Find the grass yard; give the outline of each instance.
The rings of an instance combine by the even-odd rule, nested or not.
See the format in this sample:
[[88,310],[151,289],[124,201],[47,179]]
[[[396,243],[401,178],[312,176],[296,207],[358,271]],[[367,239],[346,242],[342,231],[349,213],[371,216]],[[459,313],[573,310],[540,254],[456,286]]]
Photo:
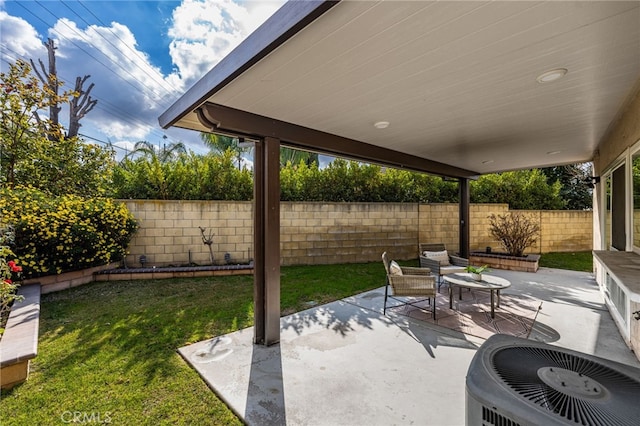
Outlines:
[[[177,353],[177,348],[253,325],[253,276],[230,276],[211,278],[111,282],[100,282],[42,296],[38,356],[32,363],[29,380],[9,391],[3,391],[0,400],[0,422],[1,426],[66,424],[75,419],[77,423],[106,423],[128,425],[186,424],[209,425],[242,424]],[[286,315],[384,285],[384,269],[381,262],[363,264],[282,267],[281,304],[282,314]],[[553,253],[543,255],[539,264],[548,267],[591,271],[591,253]],[[416,265],[417,260],[400,262],[404,265]]]
[[539,263],[540,266],[545,267],[571,270],[589,272],[593,272],[593,259],[591,251],[583,251],[581,252],[559,252],[542,254]]
[[[38,357],[32,362],[29,380],[9,391],[2,391],[0,406],[0,424],[4,426],[66,424],[75,418],[80,423],[106,423],[126,425],[160,424],[215,425],[242,424],[176,352],[179,347],[253,325],[253,276],[232,276],[215,278],[110,282],[100,282],[42,296]],[[311,302],[321,304],[384,285],[384,269],[381,261],[371,264],[282,267],[281,302],[283,315],[309,308]]]

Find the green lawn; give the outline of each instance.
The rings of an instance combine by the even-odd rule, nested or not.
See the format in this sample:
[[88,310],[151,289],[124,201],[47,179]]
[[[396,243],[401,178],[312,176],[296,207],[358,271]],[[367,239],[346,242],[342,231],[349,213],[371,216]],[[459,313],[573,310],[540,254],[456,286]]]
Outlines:
[[[179,347],[253,325],[253,279],[250,275],[212,278],[112,282],[98,282],[62,292],[44,295],[42,299],[38,356],[32,363],[32,370],[28,381],[12,390],[2,392],[0,404],[0,425],[66,424],[76,415],[80,423],[98,422],[129,425],[150,424],[226,425],[241,423],[176,352]],[[384,270],[381,262],[366,264],[282,267],[281,308],[284,315],[385,285]],[[590,253],[564,253],[542,255],[541,266],[590,271],[591,260]],[[417,265],[415,261],[399,262],[404,265]]]
[[540,266],[552,268],[565,269],[578,271],[593,272],[593,259],[591,251],[584,251],[582,252],[559,252],[542,254],[539,263]]
[[[176,352],[178,347],[250,326],[253,322],[253,279],[250,275],[213,278],[111,282],[98,282],[62,292],[44,295],[42,299],[38,356],[32,363],[32,369],[28,381],[10,391],[3,391],[0,403],[0,425],[44,425],[69,423],[77,411],[79,422],[100,421],[126,425],[159,424],[224,425],[241,423]],[[307,309],[311,302],[321,304],[384,285],[384,269],[381,262],[371,264],[282,267],[281,302],[283,314]]]

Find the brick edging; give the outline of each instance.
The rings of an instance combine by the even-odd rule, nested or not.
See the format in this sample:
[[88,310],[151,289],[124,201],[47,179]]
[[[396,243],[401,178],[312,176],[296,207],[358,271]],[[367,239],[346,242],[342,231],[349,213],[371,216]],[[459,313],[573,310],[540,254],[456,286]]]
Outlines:
[[91,282],[95,281],[95,274],[106,269],[111,269],[119,267],[120,263],[118,262],[98,266],[81,270],[29,279],[24,281],[24,285],[35,284],[37,283],[41,286],[42,294],[50,293],[67,289]]

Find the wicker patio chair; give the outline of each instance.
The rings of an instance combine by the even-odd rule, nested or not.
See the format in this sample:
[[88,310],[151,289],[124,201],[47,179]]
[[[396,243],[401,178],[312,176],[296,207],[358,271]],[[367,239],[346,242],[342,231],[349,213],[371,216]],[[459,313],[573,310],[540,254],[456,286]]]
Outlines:
[[[429,300],[431,307],[433,318],[436,319],[436,306],[435,299],[437,294],[436,287],[436,278],[431,273],[428,268],[406,267],[401,267],[394,262],[390,262],[385,251],[382,255],[383,263],[385,267],[387,278],[385,289],[385,295],[383,312],[386,316],[387,299],[390,298],[401,301],[398,297],[427,297],[413,302],[402,301],[406,304],[412,305],[425,300]],[[391,286],[392,294],[388,293]],[[433,303],[430,302],[433,297]]]
[[468,259],[447,253],[445,244],[439,243],[421,243],[419,246],[419,258],[420,266],[424,268],[429,268],[432,273],[437,277],[438,291],[443,282],[442,276],[448,274],[464,272],[469,263]]

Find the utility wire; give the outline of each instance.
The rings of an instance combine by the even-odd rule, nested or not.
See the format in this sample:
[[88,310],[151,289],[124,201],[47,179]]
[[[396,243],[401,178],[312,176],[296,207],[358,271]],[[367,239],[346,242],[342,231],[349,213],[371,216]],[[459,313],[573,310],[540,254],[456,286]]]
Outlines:
[[[100,97],[93,97],[99,101],[95,109],[102,109],[110,115],[113,116],[134,126],[142,129],[158,138],[165,138],[166,134],[153,126],[133,116],[124,113],[114,104]],[[12,60],[15,62],[18,58],[27,61],[29,60],[16,52],[16,51],[5,45],[1,45],[0,48],[12,53],[3,52],[2,56],[2,60],[11,66],[13,64],[5,58],[13,56]],[[65,82],[69,80],[62,75],[58,75],[61,81],[63,90],[66,86],[67,89],[74,90]],[[172,144],[177,142],[172,138],[167,136]]]
[[[59,34],[59,36],[68,40],[86,54],[94,59],[106,68],[117,77],[131,86],[143,95],[146,93],[141,86],[137,86],[131,83],[132,82],[123,78],[112,69],[76,43],[68,38]],[[79,33],[76,29],[71,27],[58,16],[48,9],[38,1],[35,2],[56,19],[64,24],[68,28],[83,39],[87,44],[91,45],[90,41],[86,38],[84,34]],[[133,79],[142,85],[142,82],[138,81],[137,77],[127,70],[120,64],[112,59],[105,53],[98,49],[96,49],[109,61],[113,63],[130,75]],[[144,87],[160,98],[165,98],[152,88],[145,85]],[[150,98],[158,108],[162,108],[163,106],[158,99]],[[109,42],[115,49],[119,51],[121,50],[101,34],[98,33],[101,37]],[[174,95],[173,91],[169,91],[164,87],[160,87],[165,90],[167,95],[172,96]],[[154,129],[154,127],[146,123],[141,122],[144,127]],[[139,66],[139,65],[135,65],[148,75],[151,75]],[[36,16],[42,22],[50,26],[52,26],[40,18]],[[101,22],[103,26],[111,31],[115,35],[112,30]],[[113,105],[114,111],[120,111],[117,107]],[[126,46],[131,50],[131,49],[126,43],[121,42]],[[130,122],[127,118],[120,115],[121,117]],[[84,22],[90,25],[87,21],[83,19]],[[115,36],[121,41],[122,41],[117,35]],[[135,64],[136,64],[136,61],[130,61]],[[28,10],[31,14],[35,16],[32,12]],[[27,10],[22,4],[21,6]],[[163,135],[163,132],[158,132]],[[145,62],[144,58],[141,59]],[[103,99],[102,102],[106,102]]]
[[[144,62],[148,61],[142,55],[128,44],[123,41],[112,29],[111,27],[107,25],[86,6],[82,1],[76,2],[100,23],[102,27],[106,29],[140,60]],[[173,88],[163,79],[157,79],[157,73],[150,73],[142,67],[136,62],[134,62],[138,68],[150,77],[157,83],[163,86],[168,95],[173,95]],[[88,22],[74,10],[63,1],[61,3],[70,10],[87,25],[92,25]],[[100,34],[101,37],[115,48],[118,49],[109,39]]]
[[[114,69],[96,57],[74,41],[66,37],[62,34],[58,33],[58,36],[67,40],[76,47],[104,67],[110,72],[119,78],[125,83],[129,85],[136,90],[142,92],[141,87],[135,85],[129,80],[124,79],[113,70]],[[86,43],[91,45],[84,35],[79,33],[74,28],[70,27],[67,23],[44,6],[37,0],[34,2],[56,19],[64,24],[68,28],[82,38]],[[117,66],[133,78],[133,80],[139,83],[138,79],[129,71],[125,69],[122,65],[108,57],[106,54],[98,49],[95,49],[108,59],[108,61]],[[51,26],[50,24],[29,9],[20,2],[15,3],[46,25]],[[160,98],[163,97],[151,87],[147,87],[151,93]],[[161,106],[156,99],[152,100],[159,106]]]
[[[144,130],[148,133],[154,134],[159,138],[168,138],[163,132],[158,130],[154,126],[121,112],[119,107],[101,98],[93,96],[100,101],[95,106],[109,114]],[[130,81],[123,78],[119,75],[110,67],[102,61],[97,58],[75,42],[62,34],[58,33],[58,36],[67,40],[87,55],[106,68],[117,77],[144,95],[141,87],[135,85]],[[81,6],[95,18],[131,51],[144,61],[147,61],[142,57],[119,37],[108,27],[85,5],[79,2]],[[78,35],[86,42],[91,45],[89,41],[83,34],[79,34],[77,30],[71,27],[54,13],[38,1],[35,1],[38,5],[56,19],[61,22],[68,28]],[[26,7],[20,2],[15,2],[22,8],[41,22],[50,27],[53,27],[41,17]],[[137,78],[130,72],[124,68],[99,49],[96,49],[110,61],[121,68],[137,82]],[[62,4],[69,9],[84,22],[88,25],[91,25],[75,11],[63,2]],[[157,82],[157,78],[141,67],[136,64],[139,69]],[[4,44],[0,46],[12,52],[19,57],[23,57]],[[115,48],[121,51],[102,34],[98,33],[98,35],[108,42]],[[159,86],[169,94],[173,96],[173,91],[168,90],[165,86]],[[147,87],[156,97],[161,95],[152,89],[154,88]],[[162,107],[157,99],[152,99],[158,107]],[[6,63],[12,64],[4,58],[2,58]],[[136,120],[138,124],[133,122],[132,119]],[[66,80],[62,75],[62,81]],[[176,141],[171,138],[170,139],[174,143]],[[163,79],[163,84],[167,84]]]

